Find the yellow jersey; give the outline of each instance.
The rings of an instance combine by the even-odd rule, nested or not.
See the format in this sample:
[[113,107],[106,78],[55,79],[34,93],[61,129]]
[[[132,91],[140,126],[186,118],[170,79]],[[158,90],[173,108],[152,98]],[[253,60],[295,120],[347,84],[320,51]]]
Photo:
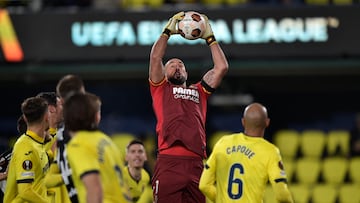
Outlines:
[[62,177],[59,169],[57,163],[53,162],[50,166],[49,172],[47,174],[45,178],[45,183],[48,189],[48,197],[52,203],[71,203],[67,189]]
[[81,179],[82,175],[93,172],[98,172],[100,176],[102,184],[103,198],[103,203],[120,203],[127,202],[125,198],[125,189],[123,179],[123,171],[124,164],[121,159],[119,150],[108,136],[99,131],[79,131],[70,141],[66,150],[70,167],[72,170],[72,177],[78,193],[78,198],[80,203],[86,203],[86,189]]
[[209,158],[206,162],[204,170],[201,177],[199,186],[201,190],[209,199],[218,203],[261,203],[263,199],[265,189],[269,180],[273,184],[279,181],[286,181],[286,175],[279,150],[276,146],[260,137],[251,137],[241,133],[224,136],[217,142]]
[[[14,145],[12,156],[9,166],[7,181],[4,198],[4,203],[9,203],[13,201],[26,202],[26,201],[39,202],[47,202],[47,189],[44,182],[46,173],[48,172],[49,166],[49,158],[46,152],[46,148],[44,144],[44,138],[29,130],[26,133],[19,137],[19,138]],[[26,189],[21,186],[28,184]]]
[[135,203],[137,203],[141,196],[142,196],[149,185],[150,183],[150,177],[146,170],[142,169],[141,172],[141,180],[139,181],[134,180],[130,174],[130,173],[127,166],[125,166],[123,172],[124,170],[124,182],[127,188],[128,193],[127,198],[130,202]]

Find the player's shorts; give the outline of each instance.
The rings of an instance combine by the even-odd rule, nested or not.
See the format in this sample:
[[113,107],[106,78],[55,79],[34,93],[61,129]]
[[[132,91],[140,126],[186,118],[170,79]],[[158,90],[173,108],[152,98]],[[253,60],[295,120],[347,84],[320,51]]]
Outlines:
[[202,173],[203,167],[203,162],[200,157],[196,157],[178,156],[158,154],[153,176],[152,181],[153,194],[155,203],[205,203],[205,197],[198,188],[199,184],[200,177]]

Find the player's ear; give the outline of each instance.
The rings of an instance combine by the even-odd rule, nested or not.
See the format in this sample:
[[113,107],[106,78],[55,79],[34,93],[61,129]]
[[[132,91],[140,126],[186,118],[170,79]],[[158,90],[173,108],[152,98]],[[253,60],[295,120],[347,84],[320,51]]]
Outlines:
[[268,117],[266,120],[266,126],[267,128],[270,124],[270,119]]
[[49,119],[50,115],[50,110],[48,106],[48,111],[45,113],[44,113],[43,117],[43,121],[45,121],[49,122],[50,117]]
[[95,120],[95,121],[98,126],[101,120],[101,111],[99,111],[96,113]]

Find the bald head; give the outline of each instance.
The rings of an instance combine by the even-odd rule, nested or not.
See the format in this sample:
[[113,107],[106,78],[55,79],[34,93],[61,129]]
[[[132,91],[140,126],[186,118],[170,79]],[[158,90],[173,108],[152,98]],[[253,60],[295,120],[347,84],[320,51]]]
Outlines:
[[178,85],[186,85],[186,81],[188,76],[187,73],[184,63],[179,59],[177,58],[171,58],[165,65],[165,75],[168,81],[169,81],[173,84]]
[[246,134],[251,136],[262,137],[264,133],[265,128],[269,125],[270,119],[268,118],[267,109],[262,104],[258,103],[252,103],[246,107],[243,116],[242,121],[245,131]]

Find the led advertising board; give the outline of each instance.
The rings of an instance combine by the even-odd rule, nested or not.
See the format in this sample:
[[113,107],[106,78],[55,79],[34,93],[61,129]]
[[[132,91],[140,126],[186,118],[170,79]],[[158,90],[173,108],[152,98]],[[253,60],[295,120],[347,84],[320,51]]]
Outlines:
[[[13,14],[0,10],[0,19],[0,36],[1,48],[0,61],[7,61],[11,62],[24,61],[46,62],[57,61],[111,61],[144,60],[148,58],[152,44],[157,40],[167,19],[177,11],[126,12],[122,11],[110,13],[84,12],[66,13],[52,12]],[[360,19],[359,7],[333,7],[293,7],[289,8],[279,7],[266,8],[262,7],[254,7],[198,11],[206,14],[210,19],[214,33],[229,58],[276,58],[327,57],[360,56],[360,49],[359,42],[360,30],[357,19]],[[186,40],[178,35],[170,38],[167,55],[185,58],[198,58],[207,57],[209,53],[201,46],[206,46],[203,40]]]

